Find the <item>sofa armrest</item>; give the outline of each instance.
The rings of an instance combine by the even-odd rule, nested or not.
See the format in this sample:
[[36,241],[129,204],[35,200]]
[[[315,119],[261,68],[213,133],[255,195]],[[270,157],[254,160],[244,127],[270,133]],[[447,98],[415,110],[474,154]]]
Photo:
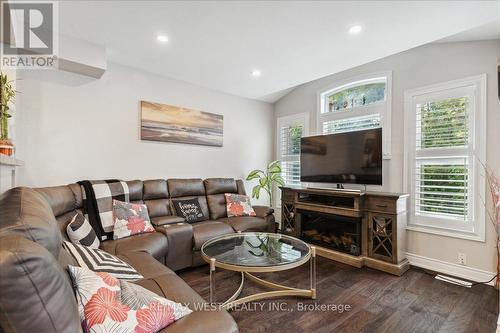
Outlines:
[[181,217],[175,216],[161,216],[159,217],[155,217],[151,219],[152,224],[157,227],[160,226],[162,226],[168,224],[184,223],[185,221],[185,219]]
[[156,231],[162,233],[167,237],[169,244],[169,250],[166,257],[166,265],[173,270],[177,270],[192,266],[193,236],[193,228],[191,224],[187,223],[174,223],[172,224],[166,224],[161,226],[155,227]]
[[265,217],[270,215],[274,213],[274,209],[270,207],[266,206],[261,206],[257,205],[252,207],[254,208],[257,217]]

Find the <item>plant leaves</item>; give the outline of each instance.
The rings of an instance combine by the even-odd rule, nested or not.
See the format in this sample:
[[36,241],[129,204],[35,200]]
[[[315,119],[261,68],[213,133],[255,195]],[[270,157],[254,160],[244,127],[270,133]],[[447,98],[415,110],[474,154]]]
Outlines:
[[259,173],[263,173],[261,174],[265,173],[261,170],[255,169],[257,170],[252,170],[248,175],[246,179],[247,181],[252,180],[258,178],[259,178]]
[[264,178],[260,178],[259,181],[260,186],[265,187],[268,183],[268,178],[266,177],[262,177]]
[[273,180],[280,186],[285,186],[285,182],[283,178],[279,175]]
[[252,197],[258,199],[259,199],[261,187],[260,185],[257,185],[253,187],[252,192]]
[[268,167],[268,173],[273,173],[271,174],[277,173],[281,173],[282,169],[281,166],[281,162],[278,160],[271,162]]
[[281,166],[279,165],[274,165],[273,167],[268,170],[268,172],[272,174],[281,173],[282,171]]
[[276,165],[279,165],[280,163],[280,161],[278,160],[274,160],[276,161],[273,161],[269,163],[267,168],[268,170],[272,168]]

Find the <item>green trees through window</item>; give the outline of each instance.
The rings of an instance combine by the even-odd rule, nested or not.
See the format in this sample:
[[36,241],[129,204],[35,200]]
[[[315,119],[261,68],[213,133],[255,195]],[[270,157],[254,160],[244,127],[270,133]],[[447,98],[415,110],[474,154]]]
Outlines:
[[420,148],[427,148],[466,146],[468,142],[468,116],[467,112],[468,104],[468,100],[465,96],[461,98],[457,98],[430,102],[416,106],[421,109],[417,114],[417,121],[420,121],[420,129],[418,126],[416,131],[421,133]]
[[[421,104],[417,104],[417,150],[434,152],[435,156],[433,163],[422,162],[417,164],[417,187],[416,206],[420,212],[431,213],[449,217],[456,217],[465,219],[468,215],[469,203],[469,180],[468,157],[460,154],[457,150],[467,146],[469,142],[469,130],[468,113],[469,101],[467,97],[462,97],[428,102]],[[446,152],[446,155],[456,155],[448,157],[443,156],[440,149],[454,149],[455,153]]]
[[328,104],[328,108],[327,112],[331,112],[340,111],[360,106],[368,105],[374,103],[385,100],[385,92],[386,82],[380,82],[378,83],[370,83],[352,87],[339,91],[327,96]]

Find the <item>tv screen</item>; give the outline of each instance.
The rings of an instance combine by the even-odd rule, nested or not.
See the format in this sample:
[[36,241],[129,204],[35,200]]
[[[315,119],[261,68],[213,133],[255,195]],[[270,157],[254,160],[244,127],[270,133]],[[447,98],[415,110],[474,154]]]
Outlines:
[[301,182],[342,183],[367,184],[382,185],[382,128],[336,134],[305,137],[301,138],[301,153],[300,158],[301,178]]

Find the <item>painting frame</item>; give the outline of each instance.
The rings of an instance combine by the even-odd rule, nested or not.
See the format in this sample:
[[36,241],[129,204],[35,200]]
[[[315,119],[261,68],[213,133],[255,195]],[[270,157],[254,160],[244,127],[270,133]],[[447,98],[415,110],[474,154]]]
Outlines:
[[140,100],[141,118],[140,138],[144,141],[151,141],[173,143],[208,146],[223,147],[223,115],[167,104],[151,102]]

